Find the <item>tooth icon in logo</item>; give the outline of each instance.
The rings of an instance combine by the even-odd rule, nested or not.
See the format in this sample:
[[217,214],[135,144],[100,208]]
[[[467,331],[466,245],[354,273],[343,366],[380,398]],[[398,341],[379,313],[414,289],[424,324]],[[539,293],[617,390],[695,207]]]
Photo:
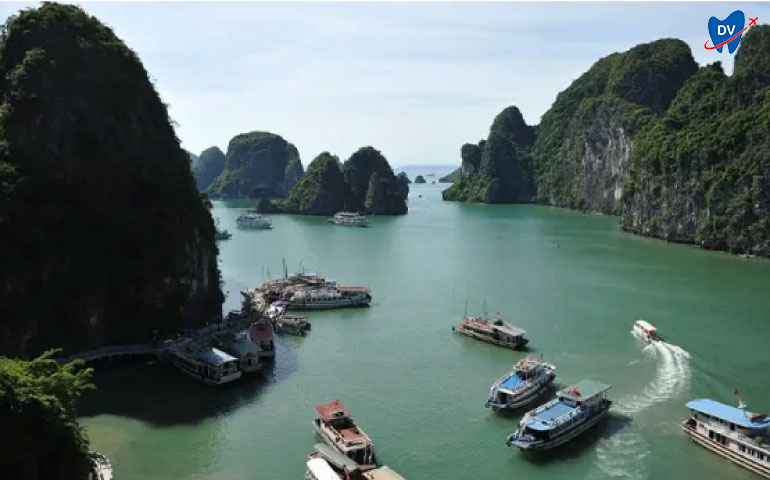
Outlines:
[[[729,53],[734,53],[740,42],[745,23],[745,15],[741,10],[737,10],[732,13],[724,20],[720,20],[715,17],[711,17],[708,22],[708,28],[712,43],[720,54],[723,50],[723,43],[729,40],[728,47]],[[734,36],[734,39],[730,40]]]

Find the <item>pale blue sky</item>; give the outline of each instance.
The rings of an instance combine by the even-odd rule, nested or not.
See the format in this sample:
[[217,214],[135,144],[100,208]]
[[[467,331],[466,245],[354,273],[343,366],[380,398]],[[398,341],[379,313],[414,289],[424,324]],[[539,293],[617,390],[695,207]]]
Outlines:
[[[305,165],[324,149],[346,158],[359,146],[372,145],[383,151],[393,166],[411,164],[459,164],[459,146],[484,137],[495,114],[508,105],[517,104],[529,123],[537,123],[557,94],[602,56],[663,37],[676,37],[688,42],[699,64],[722,60],[728,72],[732,69],[732,55],[704,50],[709,16],[723,18],[737,8],[764,24],[770,17],[770,6],[752,3],[489,3],[339,3],[335,4],[267,3],[80,3],[85,9],[110,26],[140,57],[178,125],[177,133],[184,147],[195,153],[214,144],[225,150],[232,135],[253,130],[268,130],[279,134],[298,147]],[[5,18],[26,4],[2,3],[0,13]]]

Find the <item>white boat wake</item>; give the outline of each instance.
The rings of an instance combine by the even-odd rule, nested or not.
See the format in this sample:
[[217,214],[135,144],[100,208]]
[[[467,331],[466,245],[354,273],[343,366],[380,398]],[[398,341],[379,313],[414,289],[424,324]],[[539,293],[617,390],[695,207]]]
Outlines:
[[653,341],[642,350],[646,354],[652,355],[658,361],[654,379],[640,392],[624,396],[616,401],[613,410],[625,414],[632,414],[637,413],[653,405],[667,400],[683,392],[689,387],[691,372],[689,360],[690,356],[688,352],[680,347],[661,341]]
[[619,432],[614,435],[600,441],[596,448],[597,466],[608,478],[618,478],[639,479],[646,478],[648,474],[646,457],[651,453],[649,446],[644,438],[640,434],[632,432]]

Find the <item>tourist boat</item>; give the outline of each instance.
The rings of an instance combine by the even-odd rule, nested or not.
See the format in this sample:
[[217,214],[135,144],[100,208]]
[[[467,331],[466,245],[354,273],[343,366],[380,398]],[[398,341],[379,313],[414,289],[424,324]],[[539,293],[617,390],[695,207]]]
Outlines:
[[743,467],[766,478],[770,478],[770,419],[767,415],[748,412],[742,403],[738,408],[709,399],[703,398],[691,401],[685,405],[690,409],[690,417],[682,425],[684,432],[701,445]]
[[286,314],[275,320],[275,326],[276,332],[304,336],[311,328],[311,324],[307,321],[307,317]]
[[518,429],[507,438],[507,446],[515,446],[524,451],[546,450],[563,444],[573,439],[593,426],[606,416],[612,403],[606,397],[606,392],[610,387],[604,384],[589,380],[583,380],[575,385],[559,391],[556,398],[537,408],[527,413],[520,422]]
[[259,353],[258,355],[260,359],[264,358],[271,359],[275,357],[274,330],[273,324],[268,320],[262,319],[253,323],[252,322],[249,332],[249,339],[259,347]]
[[358,213],[350,212],[338,212],[333,218],[326,220],[339,226],[353,226],[364,227],[368,226],[368,221],[367,217]]
[[366,434],[353,420],[351,412],[344,407],[339,400],[319,405],[315,408],[319,415],[313,422],[315,428],[325,443],[356,462],[361,470],[368,470],[376,467],[377,463],[371,439]]
[[168,342],[164,351],[173,365],[184,373],[204,383],[211,385],[221,385],[239,379],[242,375],[238,359],[216,348],[198,342],[190,338],[184,338],[180,340]]
[[312,458],[307,461],[305,479],[308,480],[341,480],[341,477],[336,473],[334,471],[324,459],[320,458]]
[[91,469],[89,473],[88,480],[113,480],[113,468],[111,463],[105,455],[99,452],[90,452],[89,456],[91,461]]
[[240,369],[244,373],[254,373],[262,370],[262,365],[259,361],[259,357],[263,356],[260,346],[251,340],[248,329],[235,332],[227,331],[215,334],[214,338],[219,348],[238,359]]
[[245,213],[238,216],[236,220],[237,226],[241,228],[258,229],[268,229],[272,228],[272,221],[268,218],[260,214],[256,213]]
[[467,317],[457,326],[452,328],[453,330],[470,337],[500,346],[514,349],[523,347],[527,344],[529,340],[525,338],[525,331],[502,320],[499,315],[493,320],[486,319],[481,317]]
[[555,366],[533,357],[529,357],[520,360],[514,365],[512,370],[498,380],[492,385],[489,398],[486,403],[486,407],[494,410],[503,409],[515,409],[529,404],[541,395],[553,382],[556,376],[555,371]]
[[330,309],[350,307],[364,307],[369,305],[372,299],[370,289],[366,287],[323,287],[321,288],[308,289],[308,288],[296,290],[290,293],[288,300],[288,308],[293,309]]
[[656,328],[648,322],[640,319],[635,321],[633,327],[632,331],[636,336],[645,341],[650,342],[660,340]]

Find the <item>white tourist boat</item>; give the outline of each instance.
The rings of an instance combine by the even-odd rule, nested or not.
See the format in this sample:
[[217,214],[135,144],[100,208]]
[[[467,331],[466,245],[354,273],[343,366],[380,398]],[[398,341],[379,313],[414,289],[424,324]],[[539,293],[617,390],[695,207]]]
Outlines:
[[352,212],[339,212],[333,216],[335,217],[327,220],[335,225],[342,226],[353,226],[364,227],[368,226],[368,221],[367,217],[358,213]]
[[341,478],[329,465],[323,458],[314,457],[308,460],[306,464],[306,469],[305,480],[341,480]]
[[647,342],[650,342],[660,340],[657,330],[653,325],[646,321],[641,319],[635,321],[633,327],[632,332],[639,338]]
[[608,412],[612,402],[606,398],[606,392],[610,387],[601,383],[590,380],[584,380],[574,385],[559,391],[556,398],[541,406],[527,413],[522,419],[517,430],[508,437],[507,445],[515,446],[524,451],[545,450],[559,446],[573,439],[599,422]]
[[770,478],[770,419],[767,415],[748,412],[743,404],[736,408],[710,399],[703,398],[691,401],[685,405],[690,409],[690,417],[682,425],[684,431],[695,441],[713,452],[730,460],[738,465],[766,478]]
[[323,287],[321,288],[308,288],[296,290],[291,293],[287,301],[289,309],[330,309],[350,307],[364,307],[369,305],[371,301],[371,290],[366,287]]
[[260,346],[252,341],[248,329],[235,332],[225,331],[214,335],[217,344],[222,350],[238,359],[240,369],[244,373],[254,373],[260,371],[263,365],[259,362],[259,358],[263,356]]
[[516,409],[524,406],[536,400],[553,382],[556,376],[555,366],[533,357],[526,357],[514,364],[513,369],[496,381],[490,389],[490,396],[485,406],[493,410],[504,409]]
[[180,340],[170,342],[166,345],[165,352],[172,364],[184,373],[204,383],[211,385],[221,385],[241,378],[242,374],[238,359],[216,348],[202,344],[190,338],[185,338]]
[[268,229],[272,228],[272,222],[269,218],[257,213],[245,213],[238,216],[236,220],[237,226],[241,228],[256,229]]
[[372,441],[364,431],[354,422],[351,412],[344,407],[339,400],[319,405],[315,408],[319,415],[313,422],[315,429],[324,442],[357,463],[362,471],[376,468],[377,464]]

